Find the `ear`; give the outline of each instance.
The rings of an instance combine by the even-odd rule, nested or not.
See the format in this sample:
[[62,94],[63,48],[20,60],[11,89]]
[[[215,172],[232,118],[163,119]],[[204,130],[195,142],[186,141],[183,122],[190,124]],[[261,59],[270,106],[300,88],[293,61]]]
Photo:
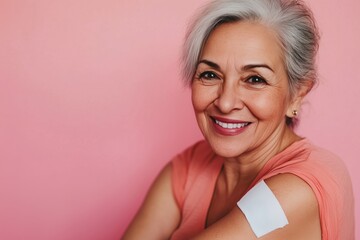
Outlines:
[[297,90],[293,96],[292,97],[291,103],[290,103],[288,108],[286,114],[287,117],[292,118],[296,117],[298,113],[302,103],[302,101],[307,94],[312,88],[313,86],[313,82],[311,81],[306,81],[306,82],[301,85],[301,86],[297,88]]

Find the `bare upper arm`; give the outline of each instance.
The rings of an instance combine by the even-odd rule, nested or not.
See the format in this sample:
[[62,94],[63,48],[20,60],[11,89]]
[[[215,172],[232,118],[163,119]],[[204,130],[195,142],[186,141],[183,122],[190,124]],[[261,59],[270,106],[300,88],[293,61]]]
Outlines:
[[[265,240],[286,239],[298,239],[321,240],[321,234],[317,201],[314,193],[309,185],[297,176],[290,174],[279,174],[265,181],[276,197],[284,211],[289,223],[289,224],[284,227],[273,231],[260,238]],[[253,232],[245,216],[239,208],[236,207],[227,215],[195,237],[196,240],[205,239],[209,240],[222,239],[244,239],[249,240],[254,239],[258,239]]]
[[179,224],[180,218],[180,213],[172,192],[171,178],[172,174],[172,165],[169,163],[160,173],[152,185],[141,207],[122,238],[123,240],[142,239],[168,239]]

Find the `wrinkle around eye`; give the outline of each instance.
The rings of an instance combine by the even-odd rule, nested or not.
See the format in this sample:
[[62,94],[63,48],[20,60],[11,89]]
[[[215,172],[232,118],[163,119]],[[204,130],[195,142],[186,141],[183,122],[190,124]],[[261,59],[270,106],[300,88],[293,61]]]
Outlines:
[[214,72],[209,70],[210,71],[203,71],[196,74],[196,80],[200,81],[202,84],[207,85],[214,85],[219,83],[220,81],[221,83],[221,77],[219,77],[217,73]]

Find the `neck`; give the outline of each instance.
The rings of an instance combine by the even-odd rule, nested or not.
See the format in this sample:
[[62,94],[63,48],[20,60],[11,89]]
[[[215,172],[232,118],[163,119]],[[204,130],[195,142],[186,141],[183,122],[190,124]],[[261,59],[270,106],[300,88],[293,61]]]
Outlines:
[[274,133],[272,136],[250,151],[246,152],[239,156],[232,158],[227,158],[224,162],[224,166],[221,175],[223,179],[226,189],[227,194],[230,195],[236,190],[247,188],[255,178],[260,171],[269,160],[276,155],[281,152],[290,145],[295,142],[302,139],[294,133],[289,127],[285,127],[284,131],[278,133]]

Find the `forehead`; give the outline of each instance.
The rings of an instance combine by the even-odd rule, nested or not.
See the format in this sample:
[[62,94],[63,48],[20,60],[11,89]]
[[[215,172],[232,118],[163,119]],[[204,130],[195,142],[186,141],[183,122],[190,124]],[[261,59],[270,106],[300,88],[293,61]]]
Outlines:
[[245,61],[253,61],[257,62],[259,61],[276,64],[282,64],[283,55],[283,51],[276,33],[271,28],[259,23],[253,22],[242,21],[238,22],[221,24],[210,33],[209,37],[205,43],[201,56],[201,58],[212,58],[217,57],[220,62],[222,58],[227,59],[232,56],[235,59]]

